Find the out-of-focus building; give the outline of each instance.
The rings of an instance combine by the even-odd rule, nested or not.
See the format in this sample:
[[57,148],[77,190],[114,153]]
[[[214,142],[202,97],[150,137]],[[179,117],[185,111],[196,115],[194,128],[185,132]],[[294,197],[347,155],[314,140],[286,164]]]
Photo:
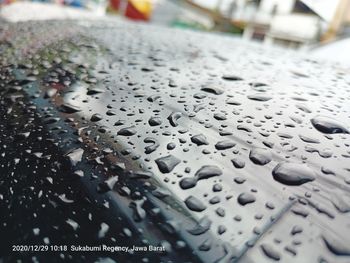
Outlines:
[[[244,38],[261,41],[267,44],[280,44],[288,47],[297,48],[315,44],[321,41],[328,41],[335,38],[341,31],[344,26],[346,19],[350,20],[349,0],[167,0],[160,0],[161,5],[159,9],[155,8],[157,15],[152,17],[166,17],[179,17],[186,21],[191,20],[193,25],[197,23],[208,29],[230,32],[243,33]],[[175,8],[169,8],[170,1]],[[174,13],[169,11],[174,9]],[[174,14],[169,16],[170,13]]]
[[[45,2],[71,6],[89,10],[98,16],[105,16],[106,10],[110,14],[117,14],[135,20],[147,21],[164,25],[197,28],[195,29],[229,32],[241,35],[245,38],[260,41],[267,44],[277,44],[293,48],[305,47],[321,42],[327,42],[333,40],[341,35],[350,36],[350,0],[33,0],[33,2]],[[10,0],[0,0],[0,7],[8,5],[16,1],[26,3],[32,1]],[[69,15],[76,11],[72,9],[62,9],[61,13],[66,13],[62,10],[69,10]],[[41,5],[37,9],[47,10],[48,6]]]
[[349,10],[349,1],[347,0],[273,0],[262,0],[257,2],[257,8],[256,12],[248,22],[244,32],[244,37],[252,39],[259,39],[267,43],[277,43],[292,47],[298,47],[313,44],[323,39],[327,39],[334,38],[339,31],[340,27],[345,21],[344,16],[345,10]]

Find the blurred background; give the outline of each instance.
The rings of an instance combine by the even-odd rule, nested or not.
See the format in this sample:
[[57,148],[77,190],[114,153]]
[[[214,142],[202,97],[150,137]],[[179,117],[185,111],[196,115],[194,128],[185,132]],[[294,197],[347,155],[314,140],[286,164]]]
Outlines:
[[135,20],[172,27],[190,28],[196,30],[224,32],[253,41],[259,41],[266,45],[276,45],[291,49],[302,49],[311,50],[314,54],[327,59],[350,64],[350,0],[48,0],[32,1],[0,0],[0,14],[2,18],[13,22],[31,20],[85,18],[93,19],[108,16],[118,16],[119,18]]

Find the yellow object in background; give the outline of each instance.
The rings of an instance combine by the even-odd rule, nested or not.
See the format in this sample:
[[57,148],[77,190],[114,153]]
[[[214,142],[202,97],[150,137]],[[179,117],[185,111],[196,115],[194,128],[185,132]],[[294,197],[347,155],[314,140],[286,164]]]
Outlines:
[[130,4],[132,4],[133,7],[144,16],[144,17],[149,18],[151,14],[153,9],[153,5],[151,0],[129,0]]

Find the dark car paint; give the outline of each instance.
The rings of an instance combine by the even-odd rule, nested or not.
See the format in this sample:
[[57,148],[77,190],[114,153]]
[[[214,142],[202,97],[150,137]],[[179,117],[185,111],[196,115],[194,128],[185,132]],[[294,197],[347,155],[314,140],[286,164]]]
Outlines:
[[[268,262],[276,260],[283,262],[348,262],[350,253],[349,224],[350,142],[349,138],[350,80],[346,72],[276,49],[269,49],[229,37],[155,27],[118,21],[87,21],[3,24],[0,35],[1,65],[1,145],[0,170],[1,243],[3,260],[8,263],[17,259],[30,260],[34,255],[40,262],[68,260],[79,262],[114,259],[118,262]],[[162,245],[167,252],[102,253],[64,252],[54,254],[30,252],[10,253],[11,245],[46,244],[53,245],[97,245],[104,244],[122,246]],[[190,180],[192,185],[185,189],[181,185],[182,180]],[[41,233],[34,233],[38,227]]]

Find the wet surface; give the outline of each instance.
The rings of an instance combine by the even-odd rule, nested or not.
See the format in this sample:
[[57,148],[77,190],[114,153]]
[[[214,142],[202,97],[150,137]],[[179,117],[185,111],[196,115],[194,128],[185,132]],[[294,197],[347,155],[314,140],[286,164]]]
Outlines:
[[[125,262],[350,262],[350,136],[350,78],[346,71],[278,50],[272,50],[226,37],[131,24],[106,22],[88,22],[3,25],[0,34],[1,68],[0,112],[2,117],[0,125],[0,218],[1,256],[4,263],[18,260],[43,262],[70,259],[78,262],[111,260]],[[103,244],[125,246],[162,245],[167,251],[161,252],[97,253],[57,252],[54,257],[44,253],[9,253],[9,244],[58,244],[96,245]]]

